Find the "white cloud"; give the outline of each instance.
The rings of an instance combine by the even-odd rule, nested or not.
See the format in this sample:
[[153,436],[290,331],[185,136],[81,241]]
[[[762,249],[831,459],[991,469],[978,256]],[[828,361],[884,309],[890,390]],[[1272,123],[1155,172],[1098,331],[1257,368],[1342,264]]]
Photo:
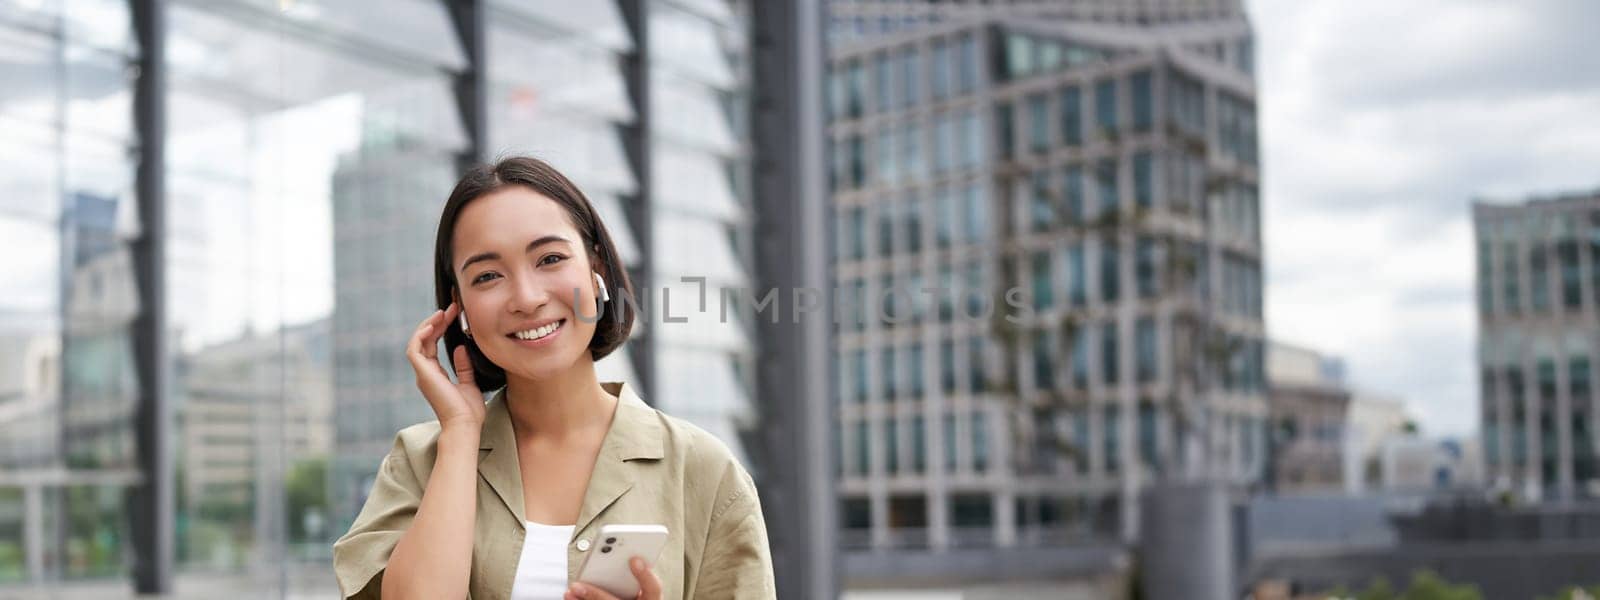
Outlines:
[[1430,433],[1463,434],[1476,430],[1475,319],[1470,202],[1475,198],[1519,199],[1527,195],[1600,186],[1600,64],[1600,38],[1583,31],[1600,17],[1600,2],[1530,3],[1359,0],[1334,3],[1250,2],[1258,50],[1264,182],[1263,202],[1267,271],[1267,324],[1272,336],[1346,357],[1354,385],[1402,395]]

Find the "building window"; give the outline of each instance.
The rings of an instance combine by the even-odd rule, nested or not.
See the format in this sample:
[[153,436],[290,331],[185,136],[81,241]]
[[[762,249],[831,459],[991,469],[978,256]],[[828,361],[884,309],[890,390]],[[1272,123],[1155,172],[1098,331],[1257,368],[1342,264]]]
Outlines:
[[1488,316],[1492,314],[1493,297],[1492,276],[1492,245],[1487,241],[1479,241],[1477,245],[1477,279],[1479,312],[1483,316]]
[[972,34],[962,34],[957,44],[957,90],[961,93],[967,93],[973,91],[977,85],[977,55],[976,40]]
[[983,393],[986,383],[986,359],[984,353],[983,338],[977,337],[968,338],[968,372],[969,393],[975,395]]
[[1096,168],[1096,177],[1100,195],[1100,211],[1102,215],[1118,213],[1120,208],[1120,197],[1117,184],[1118,166],[1116,158],[1106,158],[1099,161]]
[[930,74],[931,96],[933,100],[940,100],[946,98],[950,91],[950,79],[951,61],[949,48],[944,40],[938,39],[933,42],[930,57]]
[[950,522],[953,527],[966,528],[991,528],[994,523],[992,495],[984,494],[953,494],[950,501]]
[[886,53],[881,53],[874,56],[875,102],[876,110],[881,113],[890,111],[893,106],[892,89],[893,89],[891,56]]
[[[1080,390],[1087,389],[1089,368],[1088,357],[1090,351],[1089,332],[1086,327],[1076,326],[1071,329],[1071,355],[1072,383],[1073,387]],[[1080,437],[1079,440],[1086,440],[1086,437]]]
[[957,468],[957,439],[958,441],[955,415],[946,413],[943,417],[943,445],[945,449],[945,468],[946,472],[954,472]]
[[1015,138],[1013,129],[1012,108],[1009,103],[997,103],[995,110],[995,120],[996,142],[998,146],[1000,156],[1002,160],[1011,160],[1013,156]]
[[1558,242],[1556,251],[1561,282],[1563,303],[1567,309],[1576,310],[1582,307],[1581,283],[1582,275],[1579,258],[1580,254],[1577,241],[1568,239]]
[[860,118],[864,112],[864,96],[867,85],[867,74],[863,65],[858,61],[853,61],[848,65],[847,98],[847,115],[852,118]]
[[1081,308],[1086,305],[1087,298],[1086,283],[1086,275],[1082,242],[1069,242],[1066,252],[1066,259],[1065,264],[1068,289],[1068,299],[1072,306]]
[[949,339],[941,339],[940,344],[940,366],[939,373],[942,391],[947,395],[953,393],[956,388],[956,367],[954,341]]
[[1118,473],[1121,461],[1119,450],[1120,433],[1119,426],[1119,407],[1115,404],[1105,404],[1103,408],[1103,432],[1105,473]]
[[899,472],[899,443],[898,436],[899,422],[895,417],[891,416],[882,422],[885,448],[885,472],[892,476]]
[[873,182],[880,185],[886,185],[895,182],[898,177],[895,158],[896,149],[895,140],[898,132],[892,128],[887,128],[879,131],[876,137],[875,150],[876,159],[873,171]]
[[988,239],[988,209],[984,201],[982,183],[972,183],[965,190],[966,222],[967,241],[980,245]]
[[1054,367],[1051,336],[1047,330],[1034,331],[1032,338],[1032,360],[1034,383],[1036,389],[1043,390],[1050,390],[1055,388]]
[[924,394],[924,376],[925,372],[923,359],[924,359],[923,343],[919,342],[913,342],[909,348],[910,352],[909,361],[911,379],[910,382],[910,391],[913,396],[920,396]]
[[1115,234],[1108,234],[1101,238],[1100,251],[1100,301],[1107,304],[1116,302],[1120,294],[1119,278],[1120,274],[1119,269],[1120,258]]
[[1153,120],[1152,77],[1150,71],[1142,71],[1131,75],[1130,84],[1132,99],[1132,129],[1137,132],[1146,132],[1151,129]]
[[866,185],[866,159],[865,142],[861,136],[851,136],[847,140],[850,189],[858,189]]
[[1054,297],[1053,274],[1049,250],[1035,252],[1031,261],[1031,281],[1035,309],[1041,311],[1049,310],[1054,305]]
[[878,220],[877,251],[880,258],[887,258],[893,255],[894,249],[894,230],[895,204],[892,200],[885,200],[877,206]]
[[911,420],[912,463],[913,473],[925,473],[927,464],[926,457],[926,447],[925,420],[922,415],[914,415]]
[[892,402],[897,392],[896,387],[898,377],[896,361],[896,349],[892,346],[886,346],[880,349],[880,375],[882,387],[882,394],[886,402]]
[[[904,200],[902,206],[906,237],[905,244],[908,252],[915,253],[922,251],[922,234],[921,203],[915,195],[907,195]],[[913,290],[917,294],[921,294],[920,290]]]
[[958,131],[959,163],[963,168],[974,168],[983,165],[983,153],[981,125],[977,113],[971,110],[963,110],[958,114],[960,126]]
[[907,48],[902,53],[900,58],[901,68],[900,79],[902,87],[902,101],[905,106],[911,106],[920,102],[920,79],[918,69],[917,53],[915,48]]
[[1068,220],[1074,224],[1083,224],[1086,219],[1086,211],[1082,167],[1075,164],[1065,168],[1063,179],[1063,190]]
[[1505,311],[1509,314],[1517,314],[1520,310],[1521,300],[1519,282],[1519,268],[1520,262],[1518,248],[1515,243],[1507,243],[1503,245],[1502,256],[1502,278],[1504,299],[1502,304]]
[[1101,332],[1101,350],[1102,382],[1108,385],[1113,385],[1117,383],[1119,378],[1119,356],[1118,349],[1119,343],[1118,334],[1119,330],[1116,321],[1111,321],[1102,325]]
[[1050,129],[1048,119],[1048,98],[1043,94],[1037,94],[1028,97],[1027,101],[1029,122],[1029,131],[1030,151],[1036,154],[1048,153],[1050,144]]
[[1157,276],[1158,254],[1158,248],[1156,240],[1148,237],[1139,237],[1136,242],[1136,285],[1139,297],[1144,298],[1154,298],[1159,292],[1159,281]]
[[1064,145],[1070,146],[1078,146],[1083,143],[1082,120],[1082,107],[1081,88],[1074,86],[1069,86],[1061,90],[1060,127]]
[[842,526],[846,529],[857,530],[868,530],[871,526],[871,520],[870,501],[865,498],[847,498],[842,501],[840,512]]
[[870,473],[870,452],[869,425],[866,420],[856,421],[854,440],[856,474],[865,476]]
[[940,187],[935,191],[936,229],[936,246],[941,249],[950,247],[955,238],[956,232],[956,210],[952,190],[947,187]]
[[1115,80],[1108,79],[1097,83],[1095,88],[1096,118],[1099,135],[1108,137],[1116,134],[1117,116],[1115,85]]
[[1146,209],[1152,209],[1154,202],[1154,169],[1152,153],[1143,151],[1133,155],[1132,162],[1134,185],[1134,197],[1137,208]]
[[[1158,416],[1154,406],[1147,401],[1141,401],[1138,410],[1138,443],[1140,458],[1147,467],[1156,468],[1160,465],[1160,458],[1158,454],[1157,434]],[[1240,435],[1247,438],[1239,445],[1247,456],[1249,445],[1247,440],[1248,428],[1240,428]]]
[[988,436],[986,415],[982,412],[973,412],[971,421],[972,431],[972,443],[973,467],[976,472],[983,472],[987,470],[989,459]]
[[1533,312],[1547,312],[1550,308],[1548,269],[1548,249],[1541,243],[1536,243],[1530,254],[1530,266],[1531,304]]
[[1035,232],[1043,232],[1052,228],[1056,223],[1055,204],[1050,192],[1048,171],[1041,169],[1030,174],[1028,188],[1030,198],[1028,204],[1031,208],[1030,220],[1031,230]]
[[922,157],[922,134],[921,127],[915,122],[910,122],[903,125],[901,133],[898,137],[900,144],[900,162],[898,170],[901,183],[910,183],[920,180],[925,177],[927,169]]
[[1140,383],[1146,383],[1154,381],[1159,367],[1157,337],[1157,332],[1154,320],[1150,318],[1141,318],[1136,323],[1136,350],[1137,362],[1136,366],[1137,378]]
[[934,158],[933,173],[944,173],[953,166],[953,156],[956,151],[955,144],[955,122],[950,114],[941,113],[934,117]]
[[868,395],[869,385],[868,367],[866,354],[865,350],[858,349],[851,353],[851,370],[853,374],[853,386],[854,398],[857,404],[865,403]]
[[1034,70],[1034,42],[1029,36],[1013,33],[1007,35],[1006,41],[1005,64],[1005,71],[1010,79],[1026,76],[1032,74]]

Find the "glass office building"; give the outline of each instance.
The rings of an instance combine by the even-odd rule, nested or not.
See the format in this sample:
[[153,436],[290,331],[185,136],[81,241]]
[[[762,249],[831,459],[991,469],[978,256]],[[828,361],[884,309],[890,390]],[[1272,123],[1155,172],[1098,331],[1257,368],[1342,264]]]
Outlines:
[[[266,593],[323,592],[330,543],[352,520],[397,429],[432,417],[400,352],[409,333],[432,307],[432,244],[437,218],[464,155],[534,154],[568,174],[598,206],[639,286],[659,311],[663,286],[674,286],[675,315],[692,298],[697,276],[717,286],[748,287],[750,254],[748,89],[750,84],[748,2],[707,0],[601,2],[393,0],[382,5],[315,0],[162,0],[162,57],[145,56],[133,24],[148,0],[0,0],[0,237],[18,248],[0,263],[0,565],[0,591],[8,585],[125,580],[135,549],[128,493],[151,476],[136,461],[141,378],[133,323],[141,311],[135,243],[143,233],[136,174],[140,153],[148,146],[134,102],[141,60],[160,58],[166,127],[152,130],[163,146],[166,349],[158,364],[166,375],[176,571],[184,575],[248,578]],[[742,434],[758,421],[749,396],[753,342],[744,322],[719,322],[713,306],[709,323],[694,313],[688,325],[641,318],[633,342],[601,363],[602,378],[647,382],[646,400],[705,427],[743,455]],[[463,116],[463,79],[477,73],[484,83],[472,111],[484,117],[481,134]],[[480,11],[482,35],[463,37],[462,6]]]
[[828,86],[829,185],[836,216],[835,281],[846,316],[837,327],[839,486],[842,542],[851,553],[846,576],[858,584],[980,572],[994,557],[1053,556],[1035,575],[1108,565],[1119,544],[1137,539],[1137,496],[1155,480],[1219,479],[1244,486],[1258,480],[1265,465],[1262,296],[1259,180],[1249,23],[1234,3],[1174,3],[1123,10],[1101,2],[924,3],[839,2],[832,4]]
[[1479,342],[1481,433],[1488,478],[1497,489],[1513,493],[1529,501],[1564,502],[1600,498],[1600,441],[1595,436],[1600,420],[1600,385],[1596,384],[1596,369],[1600,367],[1600,193],[1591,192],[1532,199],[1517,203],[1482,201],[1474,204]]

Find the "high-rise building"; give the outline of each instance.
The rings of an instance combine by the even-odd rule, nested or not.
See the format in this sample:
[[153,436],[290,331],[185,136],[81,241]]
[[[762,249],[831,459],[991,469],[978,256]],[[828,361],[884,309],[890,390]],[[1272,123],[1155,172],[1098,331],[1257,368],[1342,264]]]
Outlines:
[[1600,417],[1600,385],[1596,385],[1595,372],[1600,362],[1600,192],[1588,192],[1510,203],[1476,202],[1473,207],[1477,259],[1478,353],[1482,439],[1488,481],[1532,500],[1566,500],[1600,497],[1600,440],[1595,436]]
[[1265,399],[1257,152],[1250,24],[1234,2],[1144,3],[1125,15],[1106,2],[920,3],[834,2],[827,103],[828,180],[836,216],[835,279],[841,314],[836,340],[841,541],[852,553],[846,564],[851,579],[992,575],[993,558],[1009,551],[1051,557],[1045,569],[1067,570],[1100,560],[1138,533],[1136,498],[1156,478],[1254,482],[1264,470]]

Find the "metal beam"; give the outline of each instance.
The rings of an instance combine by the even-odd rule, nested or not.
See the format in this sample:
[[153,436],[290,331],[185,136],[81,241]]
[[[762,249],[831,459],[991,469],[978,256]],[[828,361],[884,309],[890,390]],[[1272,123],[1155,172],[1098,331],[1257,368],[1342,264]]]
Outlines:
[[481,163],[486,155],[487,113],[486,20],[487,8],[481,0],[445,0],[446,8],[467,60],[467,66],[453,77],[453,91],[468,142],[466,147],[457,156],[457,171],[462,174]]
[[[636,116],[632,123],[619,126],[619,132],[627,160],[638,182],[637,191],[631,198],[624,198],[624,211],[639,244],[640,252],[637,263],[628,273],[637,297],[648,305],[650,291],[655,283],[654,278],[653,242],[654,238],[651,133],[652,114],[650,102],[648,0],[619,0],[619,7],[634,44],[632,50],[621,57],[621,65],[628,95]],[[647,323],[628,343],[627,347],[644,400],[654,405],[656,395],[655,350],[657,346],[654,327]]]
[[792,300],[799,289],[820,291],[823,310],[776,322],[756,319],[757,338],[763,340],[758,351],[756,384],[762,419],[760,486],[780,598],[834,598],[838,596],[837,499],[831,466],[835,452],[830,431],[836,421],[831,358],[832,316],[829,253],[832,212],[825,195],[822,152],[823,6],[819,0],[776,2],[755,0],[752,5],[752,107],[756,266],[758,289],[775,289]]
[[138,74],[134,84],[134,121],[138,147],[135,186],[142,234],[130,244],[141,309],[132,326],[139,394],[134,423],[138,469],[145,476],[141,484],[130,489],[128,520],[132,538],[132,575],[136,593],[169,595],[173,590],[174,531],[174,475],[168,369],[169,341],[167,337],[165,179],[166,87],[165,52],[166,0],[131,0],[130,10],[139,51],[136,64]]

